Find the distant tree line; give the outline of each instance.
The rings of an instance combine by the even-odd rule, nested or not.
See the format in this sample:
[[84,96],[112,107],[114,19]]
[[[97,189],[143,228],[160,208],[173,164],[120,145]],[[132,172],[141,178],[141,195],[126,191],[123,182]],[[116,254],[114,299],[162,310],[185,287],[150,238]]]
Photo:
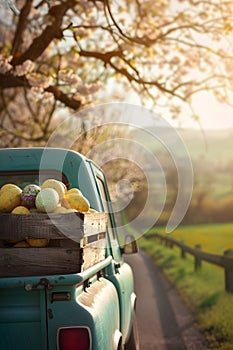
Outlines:
[[[194,170],[194,184],[192,196],[190,204],[182,223],[183,224],[219,223],[228,222],[233,222],[233,180],[232,176],[233,166],[233,160],[229,160],[222,162],[213,162],[207,159],[202,158],[202,160],[198,158],[197,160],[193,162]],[[166,175],[167,195],[163,210],[156,224],[165,226],[169,219],[177,197],[178,184],[177,172],[174,165],[168,164],[164,164],[164,168]],[[140,191],[135,194],[133,199],[126,209],[126,213],[129,220],[133,219],[143,207],[147,199],[147,188],[141,186]],[[155,208],[152,207],[148,215],[155,215]]]

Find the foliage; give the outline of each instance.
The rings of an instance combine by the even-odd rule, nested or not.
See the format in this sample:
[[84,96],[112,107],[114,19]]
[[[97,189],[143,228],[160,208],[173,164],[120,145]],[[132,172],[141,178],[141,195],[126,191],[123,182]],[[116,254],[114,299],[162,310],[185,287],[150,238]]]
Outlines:
[[111,93],[118,90],[111,87],[117,83],[123,99],[127,88],[133,89],[144,101],[150,99],[157,107],[166,106],[174,118],[180,113],[183,104],[191,104],[193,94],[205,90],[212,90],[220,101],[227,101],[232,89],[232,47],[228,41],[232,33],[232,23],[233,5],[231,1],[207,0],[209,1],[189,0],[172,1],[168,0],[150,1],[123,0],[119,1],[101,0],[94,1],[86,0],[41,1],[31,0],[5,0],[1,7],[0,27],[1,31],[0,44],[0,106],[1,146],[29,144],[38,144],[48,139],[52,127],[55,113],[62,109],[68,111],[78,111],[88,104],[109,99]]

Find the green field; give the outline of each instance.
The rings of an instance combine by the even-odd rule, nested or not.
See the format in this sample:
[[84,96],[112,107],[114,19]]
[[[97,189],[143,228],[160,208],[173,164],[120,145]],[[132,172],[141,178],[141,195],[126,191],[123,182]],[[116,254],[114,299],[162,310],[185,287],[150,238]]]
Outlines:
[[[225,292],[224,269],[202,261],[202,268],[198,271],[194,271],[194,258],[186,253],[186,259],[181,259],[180,250],[177,246],[171,249],[154,240],[147,240],[143,237],[139,242],[140,247],[146,251],[154,259],[171,281],[177,288],[196,318],[208,341],[210,349],[233,350],[233,295]],[[182,226],[169,235],[178,240],[183,240],[187,245],[194,246],[201,243],[202,250],[217,254],[223,254],[224,250],[233,248],[233,224],[219,224],[211,225],[204,225]],[[164,233],[164,228],[152,229],[151,232],[155,232]]]
[[[207,224],[193,225],[181,226],[174,231],[169,236],[179,241],[182,241],[186,244],[192,247],[195,247],[195,245],[200,244],[203,251],[209,252],[210,253],[223,255],[224,251],[229,249],[233,249],[233,223],[226,223],[224,224]],[[157,229],[153,229],[152,231],[156,230],[157,233],[165,234],[164,227],[158,227]]]

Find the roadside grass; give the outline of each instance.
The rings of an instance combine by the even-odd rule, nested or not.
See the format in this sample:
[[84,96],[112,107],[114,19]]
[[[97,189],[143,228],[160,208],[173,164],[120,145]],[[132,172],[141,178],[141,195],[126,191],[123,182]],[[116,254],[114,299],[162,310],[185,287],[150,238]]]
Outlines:
[[[185,259],[181,259],[181,253],[178,247],[169,248],[163,245],[156,240],[148,240],[142,237],[138,242],[140,248],[144,250],[156,261],[156,265],[161,267],[171,282],[175,284],[181,295],[193,313],[199,324],[201,329],[205,332],[207,340],[209,344],[209,349],[229,350],[233,350],[233,295],[225,292],[224,269],[202,261],[202,266],[200,270],[194,271],[194,258],[187,253]],[[187,226],[181,227],[172,233],[172,237],[178,240],[184,240],[186,245],[194,246],[201,243],[202,250],[214,253],[221,254],[227,249],[233,248],[233,224],[219,224],[217,225],[203,225]],[[163,233],[165,228],[151,229],[150,232],[155,232]]]

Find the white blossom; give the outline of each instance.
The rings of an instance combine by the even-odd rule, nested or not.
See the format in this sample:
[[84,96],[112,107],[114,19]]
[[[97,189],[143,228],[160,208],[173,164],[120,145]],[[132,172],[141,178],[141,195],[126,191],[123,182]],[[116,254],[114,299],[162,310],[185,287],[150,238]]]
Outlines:
[[43,89],[47,88],[51,83],[52,79],[51,77],[42,76],[42,75],[34,73],[30,73],[26,75],[27,78],[30,86],[33,87],[37,87]]
[[49,92],[45,92],[43,95],[43,102],[45,103],[49,103],[53,102],[54,98],[54,95],[53,94]]
[[4,74],[8,72],[12,69],[12,65],[9,63],[12,58],[12,56],[9,56],[11,57],[6,58],[1,55],[0,56],[0,73],[3,74]]
[[32,72],[35,66],[34,62],[30,61],[32,60],[27,60],[21,65],[17,65],[14,69],[14,75],[17,76],[23,76],[27,74],[28,73]]
[[35,87],[32,87],[30,91],[31,91],[31,93],[35,94],[39,95],[37,94],[42,94],[44,90],[42,88],[34,86]]
[[76,100],[81,102],[81,103],[83,106],[86,102],[86,100],[84,96],[77,92],[78,93],[73,94],[72,98]]
[[59,79],[68,84],[72,86],[75,86],[79,84],[81,80],[80,77],[71,70],[61,70],[59,73]]
[[86,29],[81,27],[77,28],[74,29],[75,36],[81,37],[86,35]]
[[82,95],[90,95],[95,93],[102,87],[102,83],[98,82],[98,83],[89,84],[80,86],[77,89],[77,93],[81,94]]

